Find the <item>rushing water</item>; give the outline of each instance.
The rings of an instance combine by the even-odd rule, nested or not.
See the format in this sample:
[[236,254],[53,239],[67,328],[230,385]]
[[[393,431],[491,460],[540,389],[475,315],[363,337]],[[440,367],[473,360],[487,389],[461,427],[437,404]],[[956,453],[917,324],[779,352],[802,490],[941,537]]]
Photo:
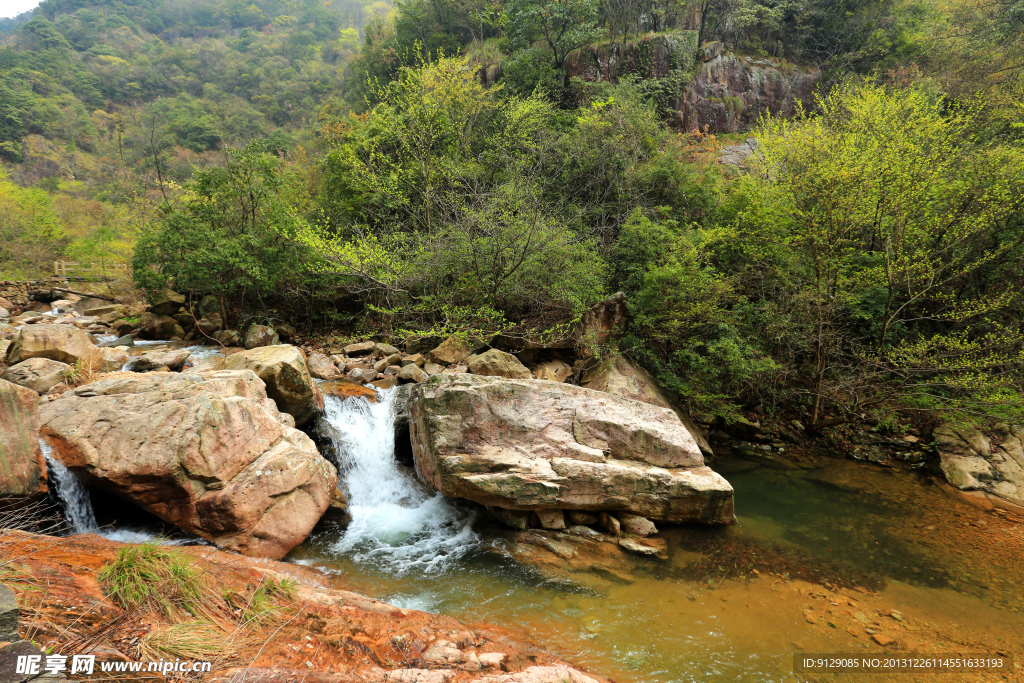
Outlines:
[[95,532],[99,527],[94,513],[88,489],[77,476],[52,455],[52,447],[43,439],[39,439],[44,457],[56,488],[56,493],[71,533],[84,533]]
[[339,556],[351,556],[357,563],[385,567],[396,573],[440,571],[475,546],[479,540],[472,529],[472,516],[422,485],[410,469],[401,467],[396,461],[394,423],[396,390],[381,391],[379,400],[373,403],[357,398],[325,397],[325,411],[317,426],[318,434],[331,442],[339,471],[340,486],[347,495],[351,521],[344,533],[330,545],[329,553]]
[[422,487],[412,470],[394,460],[394,394],[384,391],[378,403],[330,398],[318,432],[334,444],[341,483],[349,498],[352,523],[345,532],[318,532],[292,554],[291,559],[336,574],[345,586],[403,607],[450,615],[463,621],[502,624],[578,663],[620,681],[653,683],[798,680],[791,671],[795,651],[856,652],[872,646],[861,628],[859,639],[845,631],[853,617],[835,618],[840,628],[812,625],[803,618],[809,599],[801,586],[848,585],[879,591],[875,600],[911,615],[911,627],[919,629],[950,614],[989,647],[1018,647],[1024,623],[1019,614],[1024,605],[1019,556],[1003,557],[942,536],[958,532],[957,506],[922,478],[831,458],[810,469],[772,470],[742,461],[718,461],[735,487],[739,526],[730,528],[678,527],[662,529],[670,548],[670,560],[638,559],[631,584],[587,580],[587,588],[555,582],[492,551],[495,543],[473,532],[470,513]]

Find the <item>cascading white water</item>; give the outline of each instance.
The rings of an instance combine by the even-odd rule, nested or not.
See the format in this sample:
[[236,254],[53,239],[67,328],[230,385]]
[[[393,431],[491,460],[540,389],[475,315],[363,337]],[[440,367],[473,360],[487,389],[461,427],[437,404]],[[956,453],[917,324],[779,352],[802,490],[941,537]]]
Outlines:
[[441,495],[432,492],[416,479],[415,473],[398,465],[395,456],[394,426],[396,390],[383,390],[374,404],[359,398],[325,397],[325,409],[317,427],[319,434],[333,443],[338,459],[339,479],[347,495],[352,520],[341,539],[331,548],[334,552],[349,554],[357,561],[367,561],[399,573],[410,570],[437,571],[478,543],[478,537],[472,529],[472,515],[457,508]]
[[92,506],[88,490],[78,477],[53,456],[51,447],[45,440],[40,439],[42,452],[55,481],[56,491],[72,534],[96,532],[98,526]]

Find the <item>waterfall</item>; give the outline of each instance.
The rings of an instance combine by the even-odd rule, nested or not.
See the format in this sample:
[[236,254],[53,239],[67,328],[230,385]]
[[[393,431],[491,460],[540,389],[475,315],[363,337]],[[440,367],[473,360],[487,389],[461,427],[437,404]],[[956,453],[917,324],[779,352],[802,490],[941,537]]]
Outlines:
[[381,390],[375,403],[354,397],[343,399],[326,395],[324,413],[317,423],[317,432],[334,446],[341,486],[347,495],[351,522],[343,535],[332,547],[333,551],[401,573],[409,570],[434,571],[439,570],[474,546],[478,539],[472,528],[472,515],[457,508],[444,497],[431,491],[417,479],[413,471],[398,464],[395,457],[394,424],[396,390]]
[[78,477],[53,456],[51,447],[45,440],[40,439],[41,448],[52,477],[51,481],[55,484],[56,494],[59,500],[71,533],[77,534],[81,533],[96,532],[98,526],[91,503],[88,490]]

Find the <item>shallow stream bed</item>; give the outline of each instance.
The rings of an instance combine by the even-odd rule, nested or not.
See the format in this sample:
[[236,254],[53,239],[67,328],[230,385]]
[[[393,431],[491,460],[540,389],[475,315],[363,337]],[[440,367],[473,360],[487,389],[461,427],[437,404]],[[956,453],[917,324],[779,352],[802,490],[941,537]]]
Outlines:
[[928,680],[1021,680],[1024,643],[1024,525],[972,508],[921,477],[849,461],[824,459],[813,469],[776,470],[731,460],[719,463],[734,486],[739,524],[732,528],[672,527],[662,530],[671,550],[668,561],[638,557],[632,584],[591,578],[574,588],[492,553],[492,544],[470,512],[422,489],[411,470],[394,462],[387,399],[372,406],[351,399],[329,403],[325,437],[334,438],[343,480],[348,481],[353,522],[347,531],[318,532],[290,556],[290,560],[317,566],[335,575],[339,585],[409,608],[450,615],[465,622],[500,624],[586,668],[619,681],[658,683],[695,681],[906,680],[905,675],[856,674],[849,678],[814,678],[793,672],[794,652],[883,653],[874,633],[894,652],[1017,654],[1017,668],[1007,674],[927,675]]

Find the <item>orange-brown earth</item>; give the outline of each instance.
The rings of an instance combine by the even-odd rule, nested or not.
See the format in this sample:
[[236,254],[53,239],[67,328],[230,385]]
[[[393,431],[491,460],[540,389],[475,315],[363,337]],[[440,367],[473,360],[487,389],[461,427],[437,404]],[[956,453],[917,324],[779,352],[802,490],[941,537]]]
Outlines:
[[[480,625],[470,628],[449,617],[398,608],[340,588],[342,581],[298,565],[240,556],[203,546],[174,548],[189,557],[219,591],[247,596],[268,579],[292,578],[296,583],[292,596],[277,598],[277,610],[253,629],[240,625],[240,611],[222,607],[204,617],[216,624],[230,653],[214,660],[213,673],[201,676],[204,681],[243,681],[333,683],[353,681],[401,681],[405,683],[459,683],[467,681],[534,683],[595,683],[604,679],[593,677],[498,627]],[[21,611],[21,636],[62,655],[96,653],[97,659],[150,660],[141,649],[149,633],[169,623],[160,611],[124,611],[105,595],[97,580],[97,571],[114,559],[123,544],[91,534],[60,538],[9,530],[0,532],[0,553],[6,561],[0,568],[0,579],[15,591]],[[155,674],[126,674],[121,680],[157,680]]]

